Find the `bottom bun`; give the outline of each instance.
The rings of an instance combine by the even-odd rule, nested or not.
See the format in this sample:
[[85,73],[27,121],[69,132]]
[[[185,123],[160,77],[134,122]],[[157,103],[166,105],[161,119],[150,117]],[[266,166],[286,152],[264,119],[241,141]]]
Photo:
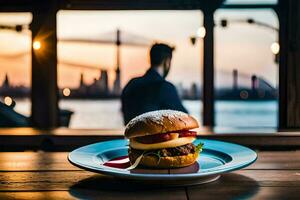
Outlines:
[[[166,157],[161,157],[160,160],[157,156],[153,155],[147,155],[142,158],[139,164],[140,165],[153,168],[178,168],[188,166],[193,164],[197,160],[199,153],[197,152],[193,153],[191,153],[187,155],[178,156]],[[138,157],[135,156],[131,154],[129,154],[129,158],[131,163],[133,164]]]

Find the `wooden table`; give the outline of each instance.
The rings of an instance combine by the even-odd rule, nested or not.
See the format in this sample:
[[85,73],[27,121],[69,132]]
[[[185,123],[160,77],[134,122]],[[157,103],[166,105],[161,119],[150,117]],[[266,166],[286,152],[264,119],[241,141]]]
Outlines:
[[[44,130],[32,128],[0,128],[0,151],[23,151],[30,150],[37,151],[35,150],[56,151],[70,151],[74,149],[89,144],[114,139],[120,139],[124,138],[124,130],[120,129],[74,129],[60,128],[48,130]],[[214,139],[241,144],[255,149],[272,150],[300,149],[300,129],[287,131],[281,130],[279,132],[273,129],[247,128],[221,128],[211,129],[208,127],[202,127],[197,130],[199,138]]]
[[185,199],[189,200],[198,199],[270,199],[300,199],[300,151],[278,151],[266,152],[258,152],[259,157],[255,164],[250,166],[245,169],[222,175],[220,179],[212,183],[203,185],[184,187],[173,187],[158,188],[154,186],[144,186],[140,184],[115,179],[110,177],[81,170],[71,165],[67,160],[67,152],[4,152],[0,153],[0,199],[96,199],[147,199],[151,200],[168,199]]

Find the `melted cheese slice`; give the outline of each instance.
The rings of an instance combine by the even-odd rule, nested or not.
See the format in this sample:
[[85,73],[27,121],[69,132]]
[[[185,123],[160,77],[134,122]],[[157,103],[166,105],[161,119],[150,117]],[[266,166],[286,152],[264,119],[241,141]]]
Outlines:
[[188,144],[193,142],[196,138],[194,137],[181,137],[175,139],[163,142],[151,144],[146,144],[140,143],[133,139],[130,139],[130,146],[135,149],[144,150],[150,150],[167,148],[171,148]]

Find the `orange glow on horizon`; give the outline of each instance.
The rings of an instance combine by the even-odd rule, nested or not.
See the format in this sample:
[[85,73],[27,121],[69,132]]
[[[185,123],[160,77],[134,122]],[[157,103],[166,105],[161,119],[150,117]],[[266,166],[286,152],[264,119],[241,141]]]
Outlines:
[[[203,42],[200,38],[198,45],[192,46],[188,40],[191,35],[205,38],[205,29],[202,25],[203,18],[201,12],[197,11],[140,11],[136,12],[128,11],[63,11],[57,13],[57,38],[72,38],[114,40],[114,34],[105,34],[115,32],[116,28],[121,28],[122,40],[135,41],[135,34],[143,39],[166,42],[176,47],[168,80],[176,84],[181,83],[187,85],[192,82],[201,83],[203,56]],[[237,68],[241,74],[250,74],[255,73],[267,79],[273,85],[276,81],[277,68],[275,68],[274,57],[270,45],[278,39],[276,34],[271,34],[267,31],[259,27],[244,24],[230,26],[225,29],[219,26],[215,26],[215,36],[216,40],[215,51],[215,65],[217,74],[216,85],[231,85],[230,75],[232,70]],[[115,79],[116,57],[116,48],[114,44],[107,44],[73,43],[59,42],[57,47],[58,65],[58,88],[74,88],[79,87],[80,75],[84,74],[84,84],[92,84],[95,78],[99,78],[99,69],[108,70],[109,86],[111,88]],[[1,31],[0,36],[0,60],[1,64],[0,83],[4,80],[6,73],[9,77],[10,84],[14,86],[23,85],[30,88],[31,70],[31,49],[41,60],[48,49],[47,34],[41,31],[31,43],[31,36],[28,29],[28,34],[19,34],[9,31]],[[127,45],[121,45],[121,78],[122,88],[131,78],[143,75],[149,66],[148,57],[149,47],[138,47]],[[264,20],[274,26],[278,25],[277,18],[272,11],[248,11],[242,12],[219,10],[214,16],[217,23],[224,17],[233,18],[246,18],[251,16],[256,20]],[[0,22],[5,23],[9,22],[13,24],[30,24],[32,18],[31,14],[17,13],[1,13]],[[28,54],[20,54],[27,51]],[[100,68],[95,70],[91,68]]]

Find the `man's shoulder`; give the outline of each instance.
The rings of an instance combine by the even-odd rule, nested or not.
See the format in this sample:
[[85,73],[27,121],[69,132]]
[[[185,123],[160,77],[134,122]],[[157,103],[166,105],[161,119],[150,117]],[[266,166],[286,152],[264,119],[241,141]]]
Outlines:
[[136,77],[134,78],[133,78],[126,84],[125,88],[138,86],[139,85],[144,82],[143,79],[143,77]]
[[143,82],[143,77],[134,77],[136,78],[132,78],[125,86],[122,93],[124,93],[134,90],[140,86],[144,81]]
[[164,81],[160,88],[160,95],[163,97],[167,97],[165,96],[169,97],[172,96],[177,95],[177,90],[175,86],[175,85],[168,81]]
[[162,83],[162,89],[176,89],[176,87],[174,86],[175,85],[170,82],[166,80],[165,79]]
[[158,85],[162,84],[168,86],[166,85],[172,84],[164,80],[160,80],[148,78],[150,77],[145,75],[144,76],[138,77],[136,77],[132,79],[128,82],[124,88],[133,88],[147,85],[151,86],[149,85],[155,85],[160,84]]

